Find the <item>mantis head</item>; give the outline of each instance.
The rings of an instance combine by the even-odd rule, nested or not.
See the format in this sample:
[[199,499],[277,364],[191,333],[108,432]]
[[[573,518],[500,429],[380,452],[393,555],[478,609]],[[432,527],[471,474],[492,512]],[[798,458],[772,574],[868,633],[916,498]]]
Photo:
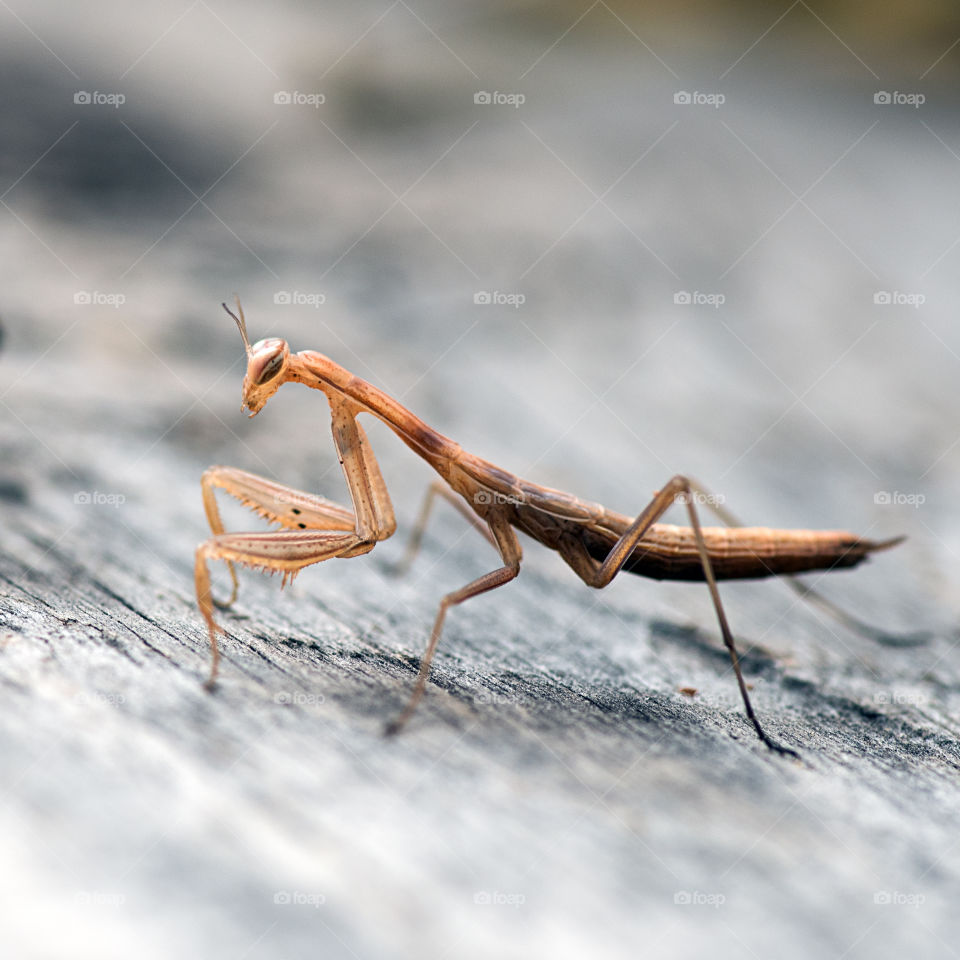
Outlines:
[[238,298],[236,304],[239,315],[233,313],[224,302],[223,307],[236,323],[243,339],[248,361],[242,388],[242,400],[241,409],[248,408],[250,417],[255,416],[286,379],[289,354],[289,348],[285,340],[277,338],[271,338],[260,340],[251,346],[247,334],[244,314]]

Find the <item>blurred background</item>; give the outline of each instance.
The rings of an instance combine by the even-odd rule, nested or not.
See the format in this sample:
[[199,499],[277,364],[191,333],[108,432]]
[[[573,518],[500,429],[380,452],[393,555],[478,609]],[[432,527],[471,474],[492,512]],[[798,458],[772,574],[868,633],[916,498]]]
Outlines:
[[[110,380],[110,396],[144,401],[177,396],[183,417],[156,425],[168,442],[198,444],[201,462],[233,444],[208,413],[233,411],[242,362],[235,331],[217,305],[236,291],[246,305],[252,336],[283,335],[295,349],[319,349],[388,390],[480,454],[628,512],[671,473],[682,468],[718,488],[749,518],[822,525],[897,521],[872,496],[889,485],[937,498],[957,454],[946,387],[957,370],[951,281],[958,236],[954,84],[959,56],[948,7],[932,4],[864,12],[858,7],[680,5],[669,14],[639,5],[371,5],[219,8],[204,4],[93,7],[77,18],[50,4],[4,13],[2,250],[9,271],[2,302],[7,352],[36,360],[7,365],[4,404],[30,427],[30,397]],[[243,426],[243,438],[270,463],[288,440],[278,425],[323,422],[313,397],[278,397],[268,419]],[[816,517],[798,492],[817,486]],[[327,459],[306,443],[312,471]],[[825,457],[835,469],[813,479]]]
[[[134,571],[146,544],[183,591],[177,616],[205,651],[191,608],[192,547],[205,535],[198,476],[209,463],[227,462],[342,501],[345,496],[320,395],[285,389],[255,421],[239,413],[242,344],[219,302],[240,295],[252,338],[283,336],[294,350],[317,349],[385,390],[468,449],[517,473],[632,515],[673,472],[694,475],[748,523],[909,534],[908,544],[830,589],[832,597],[891,629],[934,629],[933,651],[888,654],[897,680],[940,697],[931,725],[947,728],[960,691],[950,657],[959,607],[960,520],[953,481],[960,466],[956,273],[960,255],[960,139],[956,93],[960,61],[960,9],[936,2],[867,7],[850,3],[431,3],[91,3],[75,9],[42,1],[0,4],[0,336],[0,497],[13,556],[25,513],[58,527],[58,547],[83,560],[84,545],[110,531],[115,552]],[[872,913],[876,883],[828,922],[820,903],[764,902],[771,874],[758,869],[750,910],[689,925],[672,901],[678,881],[637,880],[622,862],[613,824],[608,858],[581,851],[579,883],[602,882],[606,913],[577,898],[578,876],[555,899],[537,879],[517,880],[532,906],[505,919],[456,903],[460,942],[418,902],[418,928],[402,917],[409,894],[385,879],[374,914],[341,905],[330,923],[247,927],[215,880],[197,882],[198,940],[222,956],[307,956],[321,939],[332,955],[475,955],[509,939],[518,950],[574,956],[596,943],[613,954],[642,932],[670,956],[711,945],[722,956],[762,955],[797,911],[797,939],[817,932],[825,956],[877,956],[905,941],[942,944],[940,915]],[[729,591],[734,629],[795,659],[799,676],[821,684],[838,675],[868,691],[879,667],[857,640],[824,644],[818,621],[763,583]],[[617,616],[714,628],[707,593],[679,585],[613,585]],[[368,427],[403,526],[410,525],[429,475],[385,429]],[[637,639],[597,625],[594,637],[563,635],[620,663],[637,656]],[[559,596],[575,589],[562,563],[530,545],[525,564]],[[443,911],[455,868],[406,849]],[[109,916],[118,949],[129,949],[150,919]],[[698,827],[664,799],[655,836]],[[96,511],[75,497],[88,492],[124,498],[124,511]],[[552,842],[518,828],[514,839],[536,860]],[[32,866],[32,889],[45,890],[55,860]],[[8,783],[20,783],[26,760],[9,746]],[[330,574],[331,589],[350,592],[351,577],[374,576],[352,570]],[[73,834],[85,828],[54,803],[49,817]],[[12,786],[14,826],[33,801]],[[476,796],[489,802],[507,787],[493,775]],[[456,518],[439,518],[434,536],[462,535]],[[277,589],[246,579],[253,596],[272,604]],[[512,616],[490,601],[485,629]],[[327,569],[298,588],[322,596]],[[582,591],[569,600],[572,617],[595,601]],[[471,543],[455,569],[473,575]],[[418,619],[402,637],[418,653]],[[728,674],[716,686],[737,710]],[[444,587],[431,583],[425,617]],[[664,691],[684,680],[666,671]]]

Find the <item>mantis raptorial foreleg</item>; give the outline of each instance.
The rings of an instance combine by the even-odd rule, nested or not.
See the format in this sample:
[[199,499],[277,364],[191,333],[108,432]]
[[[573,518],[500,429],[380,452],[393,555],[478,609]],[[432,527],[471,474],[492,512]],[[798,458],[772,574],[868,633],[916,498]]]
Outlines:
[[[356,530],[356,517],[352,511],[321,496],[310,494],[233,467],[215,466],[205,471],[201,479],[204,508],[214,536],[225,533],[215,495],[215,489],[219,487],[265,519],[279,524],[288,529],[317,529],[351,531]],[[225,610],[237,599],[238,583],[233,562],[226,560],[232,581],[232,592],[229,600],[223,603],[213,599],[214,606]]]
[[787,755],[799,756],[796,752],[777,743],[765,733],[753,709],[741,670],[739,657],[721,600],[694,501],[694,489],[688,479],[676,474],[661,490],[657,491],[649,505],[642,511],[614,545],[602,563],[590,556],[580,540],[569,536],[562,537],[558,548],[564,559],[588,585],[599,589],[608,585],[630,557],[639,542],[652,525],[677,501],[686,505],[704,574],[724,641],[729,653],[747,715],[762,742],[771,749]]
[[[204,506],[214,535],[197,548],[195,565],[195,585],[200,610],[208,626],[211,645],[211,671],[206,685],[214,684],[220,662],[217,634],[221,629],[213,616],[214,604],[207,561],[213,559],[226,560],[235,586],[229,603],[236,598],[237,586],[234,563],[281,574],[285,585],[304,567],[328,559],[360,556],[391,535],[396,527],[392,506],[377,463],[362,428],[356,421],[356,410],[347,403],[331,400],[333,435],[354,505],[353,511],[318,496],[314,496],[234,468],[214,467],[204,475]],[[286,526],[283,531],[225,534],[213,490],[220,486],[266,519]]]
[[411,716],[423,694],[430,670],[431,663],[442,631],[446,613],[449,608],[473,597],[508,583],[518,575],[522,556],[522,550],[517,537],[506,518],[493,511],[487,518],[490,532],[501,555],[503,566],[444,596],[440,603],[426,651],[422,660],[415,687],[403,712],[387,726],[387,734],[396,734]]
[[216,633],[223,630],[214,619],[209,572],[207,566],[207,559],[220,559],[268,572],[283,571],[285,585],[305,566],[334,557],[347,555],[360,541],[356,534],[324,531],[270,531],[262,533],[222,534],[208,540],[197,549],[195,567],[195,584],[199,607],[208,627],[211,646],[211,668],[207,686],[212,688],[218,672],[220,657]]

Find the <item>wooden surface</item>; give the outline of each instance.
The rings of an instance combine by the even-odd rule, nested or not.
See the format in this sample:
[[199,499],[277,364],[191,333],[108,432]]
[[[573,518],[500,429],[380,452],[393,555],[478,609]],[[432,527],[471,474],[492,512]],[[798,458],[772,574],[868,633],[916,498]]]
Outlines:
[[[9,957],[885,957],[954,955],[960,814],[957,444],[956,204],[955,105],[930,74],[923,110],[874,106],[877,86],[907,90],[892,58],[863,68],[826,30],[798,46],[766,40],[724,75],[768,23],[745,23],[709,38],[644,33],[662,62],[600,8],[554,47],[569,20],[478,23],[449,8],[331,13],[322,25],[294,8],[280,23],[198,9],[154,47],[171,11],[110,25],[120,44],[38,5],[31,26],[80,78],[42,52],[4,45],[5,187],[0,244],[8,270],[0,303],[0,797],[0,952]],[[192,591],[193,547],[206,536],[198,479],[206,465],[224,462],[345,500],[322,397],[287,386],[254,421],[239,413],[242,345],[217,304],[239,291],[252,337],[284,335],[295,349],[319,349],[389,391],[443,433],[510,470],[632,514],[675,471],[689,471],[750,524],[850,529],[875,538],[907,533],[908,543],[854,571],[810,579],[834,600],[889,630],[930,629],[931,642],[914,650],[879,647],[806,607],[777,582],[723,587],[757,710],[772,735],[802,752],[802,763],[768,754],[749,730],[703,586],[620,579],[599,594],[529,541],[518,581],[451,613],[426,699],[405,734],[389,741],[381,733],[408,696],[439,597],[494,565],[492,551],[449,509],[440,507],[410,576],[391,578],[430,475],[385,429],[368,426],[398,513],[400,533],[364,558],[315,566],[282,593],[278,582],[243,572],[217,692],[202,690],[209,652]],[[70,102],[75,89],[126,90],[123,110],[84,113]],[[726,91],[722,109],[673,104],[676,90]],[[272,93],[324,90],[324,108],[274,106]],[[474,92],[524,92],[522,107],[474,105]],[[230,529],[258,525],[225,504]]]

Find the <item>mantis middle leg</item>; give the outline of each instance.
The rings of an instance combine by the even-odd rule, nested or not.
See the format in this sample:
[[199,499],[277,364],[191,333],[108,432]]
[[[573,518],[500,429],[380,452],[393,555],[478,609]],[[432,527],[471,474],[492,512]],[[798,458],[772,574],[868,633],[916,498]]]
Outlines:
[[421,547],[423,537],[435,498],[439,496],[446,500],[493,546],[497,546],[488,526],[482,522],[460,497],[452,492],[446,483],[440,480],[435,480],[429,485],[420,512],[409,537],[404,557],[393,566],[391,573],[396,576],[402,576],[408,572]]
[[430,670],[431,663],[441,635],[447,610],[473,597],[506,584],[515,578],[519,573],[522,551],[519,541],[505,516],[494,512],[486,518],[490,533],[500,553],[503,565],[442,598],[438,610],[425,654],[422,660],[415,686],[407,705],[400,715],[388,725],[386,731],[388,735],[397,733],[409,719],[423,695]]

